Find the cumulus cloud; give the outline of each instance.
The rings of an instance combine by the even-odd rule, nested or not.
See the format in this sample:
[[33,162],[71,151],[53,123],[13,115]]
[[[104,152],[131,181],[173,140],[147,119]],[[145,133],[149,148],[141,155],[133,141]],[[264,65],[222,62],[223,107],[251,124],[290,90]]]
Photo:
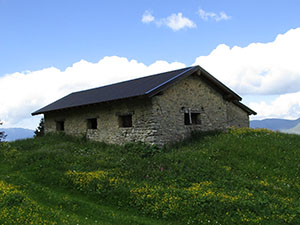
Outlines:
[[162,20],[157,21],[157,23],[160,27],[160,25],[164,25],[170,28],[174,31],[177,31],[184,28],[195,28],[196,26],[196,24],[191,20],[186,17],[183,16],[182,13],[175,14],[175,13],[166,18],[160,19]]
[[142,17],[142,22],[145,23],[149,23],[153,22],[158,26],[166,26],[173,30],[174,31],[178,31],[185,28],[194,28],[197,26],[196,25],[193,21],[186,17],[185,18],[181,12],[177,13],[174,13],[167,17],[166,18],[156,19],[155,18],[149,10],[145,11]]
[[223,20],[227,20],[231,18],[231,17],[226,14],[225,12],[221,12],[218,14],[217,14],[213,12],[207,12],[202,9],[199,9],[198,13],[201,19],[202,19],[206,21],[210,19],[212,19],[218,22],[219,21]]
[[30,113],[72,92],[100,86],[161,72],[186,67],[183,63],[176,62],[170,63],[163,61],[158,61],[148,66],[135,60],[130,60],[122,57],[112,56],[110,57],[105,57],[96,63],[91,63],[84,60],[75,63],[63,71],[53,67],[43,69],[38,71],[20,72],[9,74],[0,78],[1,93],[5,93],[5,97],[0,98],[0,118],[4,123],[3,127],[22,127],[34,129],[38,124],[40,117],[31,117]]
[[149,23],[154,21],[155,19],[155,18],[150,11],[146,10],[143,15],[142,18],[142,22],[145,23]]
[[[196,59],[194,64],[200,65],[218,79],[242,96],[249,95],[279,95],[276,99],[270,102],[266,102],[259,100],[250,102],[248,106],[258,113],[257,118],[279,117],[284,118],[300,118],[300,65],[299,61],[300,55],[300,27],[277,36],[273,42],[265,43],[254,43],[244,47],[220,45],[207,56],[201,56]],[[138,61],[116,56],[105,57],[96,63],[91,63],[84,60],[75,63],[63,71],[53,67],[43,69],[37,71],[17,72],[0,78],[1,93],[5,93],[5,97],[0,98],[0,119],[5,122],[5,127],[16,127],[35,128],[39,121],[39,117],[31,117],[30,113],[72,92],[95,87],[152,74],[184,67],[185,65],[179,62],[169,63],[165,61],[158,61],[148,66]]]
[[300,92],[294,92],[296,93],[292,93],[284,94],[279,96],[273,101],[269,103],[268,103],[264,101],[253,102],[249,103],[249,106],[259,114],[254,118],[256,119],[273,118],[295,119],[300,117]]
[[234,90],[243,95],[248,94],[254,94],[252,95],[262,94],[266,95],[273,94],[281,95],[279,94],[293,93],[299,91],[300,83],[300,65],[299,61],[300,55],[300,28],[292,29],[284,34],[279,34],[273,42],[265,43],[253,43],[245,47],[241,47],[235,46],[231,48],[224,44],[218,46],[207,56],[201,56],[196,59],[195,64],[200,65],[223,82],[228,85]]

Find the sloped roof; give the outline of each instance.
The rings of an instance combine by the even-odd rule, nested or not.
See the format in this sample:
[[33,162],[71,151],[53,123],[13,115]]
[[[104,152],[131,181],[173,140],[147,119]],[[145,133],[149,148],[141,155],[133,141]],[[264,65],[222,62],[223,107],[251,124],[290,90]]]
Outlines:
[[[218,91],[225,97],[232,100],[240,101],[241,97],[239,96],[199,66],[195,66],[162,73],[126,81],[109,85],[87,90],[72,93],[40,109],[32,113],[32,115],[40,114],[52,111],[65,109],[82,106],[123,99],[141,96],[151,97],[182,79],[196,72],[198,72],[204,80]],[[250,114],[257,114],[253,111],[246,110],[242,108]]]

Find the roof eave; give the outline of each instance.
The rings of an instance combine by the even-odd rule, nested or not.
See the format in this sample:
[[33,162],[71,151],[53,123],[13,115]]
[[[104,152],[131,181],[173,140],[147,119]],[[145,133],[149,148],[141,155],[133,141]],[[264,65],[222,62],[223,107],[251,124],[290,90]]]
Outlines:
[[233,103],[248,113],[248,115],[257,115],[257,113],[242,103],[237,101],[233,101]]
[[40,112],[36,111],[30,114],[33,116],[38,115],[40,114],[43,114],[43,112]]
[[128,99],[144,97],[148,98],[150,96],[144,95],[135,95],[137,96],[132,96],[124,98],[122,98],[111,100],[99,102],[86,104],[82,105],[74,106],[63,108],[56,109],[50,110],[42,110],[47,107],[47,106],[36,111],[30,114],[33,116],[41,114],[49,113],[50,112],[66,110],[77,108],[85,107],[94,105],[98,105],[99,104],[111,102],[123,100],[128,100]]
[[223,97],[233,100],[237,100],[240,101],[243,99],[240,96],[225,85],[214,77],[208,72],[204,69],[202,67],[198,66],[202,74],[205,78],[211,82],[218,88],[227,94]]
[[230,98],[230,100],[236,100],[241,101],[242,99],[239,95],[234,92],[221,82],[219,81],[215,78],[208,72],[198,65],[189,68],[176,76],[154,88],[145,93],[147,96],[152,97],[158,93],[168,88],[172,85],[198,71],[199,75],[203,75],[204,79],[205,78],[218,88],[218,89],[223,91],[223,92],[227,94],[223,96],[226,98]]

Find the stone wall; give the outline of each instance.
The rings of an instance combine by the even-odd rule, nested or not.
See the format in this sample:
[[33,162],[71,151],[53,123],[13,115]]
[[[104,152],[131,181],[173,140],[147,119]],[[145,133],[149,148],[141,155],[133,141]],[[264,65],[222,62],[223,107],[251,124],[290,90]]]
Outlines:
[[[161,145],[169,143],[177,142],[189,136],[191,132],[196,130],[205,131],[219,129],[224,129],[231,126],[242,127],[249,127],[249,118],[247,113],[239,107],[232,103],[224,100],[222,95],[203,81],[199,75],[194,74],[180,81],[162,92],[151,98],[136,98],[111,102],[48,113],[45,114],[45,129],[46,133],[56,131],[56,121],[64,121],[64,132],[71,135],[84,136],[93,140],[121,144],[134,141],[134,142],[141,141]],[[119,115],[128,115],[132,115],[132,127],[120,127]],[[188,116],[195,112],[199,117],[199,124],[185,125],[185,112]],[[88,129],[88,120],[92,118],[97,118],[97,129]]]
[[233,127],[249,127],[249,117],[247,113],[239,107],[231,102],[228,102],[227,105],[227,120],[228,126]]
[[[232,103],[224,100],[222,95],[203,81],[200,76],[195,74],[179,82],[166,90],[160,95],[153,97],[153,112],[154,116],[157,120],[158,134],[155,138],[155,142],[160,145],[166,143],[170,143],[179,141],[189,136],[191,132],[197,130],[202,131],[206,131],[220,129],[224,129],[230,126],[242,127],[243,126],[248,127],[248,114],[244,111]],[[199,113],[200,113],[201,124],[185,125],[184,118],[184,113],[189,111]]]
[[[81,136],[85,136],[90,139],[98,141],[104,141],[108,143],[115,143],[120,144],[135,141],[139,141],[153,143],[156,130],[152,129],[154,120],[151,113],[152,106],[151,99],[136,98],[129,101],[117,101],[109,103],[104,103],[92,106],[80,107],[68,110],[64,110],[56,112],[46,113],[45,116],[45,129],[46,133],[52,132],[56,132],[56,121],[64,121],[65,128],[64,132],[71,135]],[[126,115],[131,113],[132,117],[132,127],[120,127],[119,122],[119,115]],[[97,129],[88,129],[87,120],[92,118],[97,118]]]

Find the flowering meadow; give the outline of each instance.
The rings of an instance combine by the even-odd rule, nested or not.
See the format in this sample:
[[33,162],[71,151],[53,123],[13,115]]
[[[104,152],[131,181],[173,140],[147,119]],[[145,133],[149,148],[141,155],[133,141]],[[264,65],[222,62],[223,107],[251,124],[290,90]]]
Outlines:
[[175,145],[160,148],[139,143],[129,143],[122,146],[87,141],[83,138],[76,138],[63,135],[48,135],[44,137],[0,144],[0,224],[144,224],[221,224],[225,225],[238,224],[300,224],[300,136],[280,133],[263,129],[233,128],[223,132],[194,133],[191,138]]

